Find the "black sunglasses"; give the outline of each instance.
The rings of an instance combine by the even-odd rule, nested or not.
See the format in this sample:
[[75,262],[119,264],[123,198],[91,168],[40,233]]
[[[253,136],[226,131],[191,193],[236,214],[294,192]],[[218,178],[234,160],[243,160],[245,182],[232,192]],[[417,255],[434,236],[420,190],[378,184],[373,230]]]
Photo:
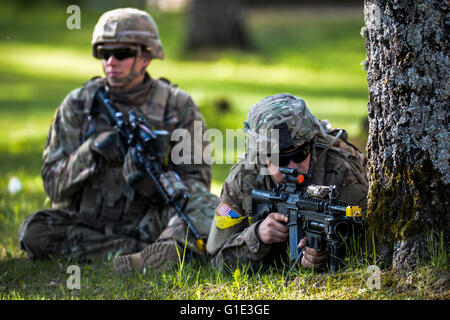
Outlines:
[[137,55],[137,51],[134,49],[126,47],[122,47],[118,48],[109,49],[103,48],[99,48],[97,49],[98,57],[101,59],[109,60],[110,56],[114,56],[117,60],[123,60],[129,58],[134,57]]
[[278,163],[280,167],[285,167],[289,164],[291,160],[295,162],[296,163],[300,163],[306,159],[311,151],[312,145],[311,143],[306,143],[304,144],[298,148],[290,152],[281,153],[276,155],[271,155],[274,156],[278,156]]

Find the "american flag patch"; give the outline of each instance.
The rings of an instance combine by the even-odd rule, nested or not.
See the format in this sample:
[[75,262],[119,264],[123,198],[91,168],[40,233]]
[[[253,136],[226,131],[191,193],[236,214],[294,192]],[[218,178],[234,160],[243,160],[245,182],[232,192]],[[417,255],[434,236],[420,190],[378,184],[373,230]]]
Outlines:
[[223,202],[221,202],[217,210],[216,209],[216,214],[219,216],[225,216],[233,218],[239,218],[242,216],[231,208],[227,203]]

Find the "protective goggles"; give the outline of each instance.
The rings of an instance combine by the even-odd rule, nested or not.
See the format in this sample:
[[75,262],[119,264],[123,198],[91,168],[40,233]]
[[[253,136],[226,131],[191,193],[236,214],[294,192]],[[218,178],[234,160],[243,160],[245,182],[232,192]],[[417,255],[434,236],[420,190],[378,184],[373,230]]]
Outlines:
[[312,143],[308,142],[299,147],[292,151],[283,153],[281,153],[271,156],[278,156],[278,163],[280,167],[285,167],[289,164],[291,160],[296,163],[300,163],[306,159],[310,153],[312,148]]
[[137,55],[137,51],[135,48],[127,47],[108,48],[99,46],[97,49],[97,54],[100,59],[104,59],[107,60],[112,56],[113,56],[118,60],[123,60],[129,58],[138,56]]

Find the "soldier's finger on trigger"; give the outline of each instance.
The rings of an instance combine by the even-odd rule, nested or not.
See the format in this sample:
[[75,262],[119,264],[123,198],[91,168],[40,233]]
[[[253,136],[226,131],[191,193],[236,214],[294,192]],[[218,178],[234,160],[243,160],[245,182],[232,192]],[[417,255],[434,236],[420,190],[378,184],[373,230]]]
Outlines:
[[270,217],[277,221],[286,223],[288,222],[288,218],[283,214],[278,212],[273,212],[269,214]]

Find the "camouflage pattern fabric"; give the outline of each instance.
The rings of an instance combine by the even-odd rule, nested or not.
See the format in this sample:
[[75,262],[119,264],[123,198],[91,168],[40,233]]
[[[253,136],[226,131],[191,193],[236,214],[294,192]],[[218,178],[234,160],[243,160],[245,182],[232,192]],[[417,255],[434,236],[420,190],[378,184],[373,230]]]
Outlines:
[[147,12],[133,8],[121,8],[108,11],[101,16],[94,29],[92,40],[92,47],[94,57],[98,58],[97,51],[97,46],[101,44],[114,43],[137,44],[145,47],[150,53],[152,58],[164,59],[164,54],[157,26],[154,20]]
[[[100,116],[89,116],[95,91],[106,84],[104,77],[88,81],[83,87],[70,92],[58,109],[51,126],[43,156],[42,176],[45,190],[51,201],[51,209],[39,211],[26,219],[19,230],[20,246],[32,257],[38,258],[49,255],[82,257],[87,259],[99,257],[103,258],[113,252],[132,253],[159,239],[161,234],[166,238],[174,238],[184,246],[187,228],[183,221],[173,217],[173,210],[161,207],[156,199],[147,199],[126,184],[122,174],[122,167],[109,164],[91,150],[92,140],[101,133],[112,129],[105,117]],[[202,116],[190,96],[180,89],[161,80],[152,79],[147,74],[143,83],[127,91],[118,92],[111,88],[107,88],[113,103],[120,111],[126,113],[133,107],[146,116],[152,127],[171,131],[182,128],[191,134],[192,144],[199,143],[202,151],[207,146],[207,142],[194,141],[194,121],[201,121],[204,131],[206,128]],[[169,169],[176,171],[189,189],[191,199],[186,211],[201,234],[207,237],[217,202],[217,197],[209,192],[211,176],[211,167],[206,164],[185,164],[175,165],[169,161]],[[192,242],[187,245],[191,250],[197,250]]]
[[68,257],[76,259],[80,261],[90,261],[98,259],[106,259],[109,254],[122,253],[133,253],[141,250],[148,244],[136,238],[124,235],[111,233],[107,234],[101,230],[97,230],[88,225],[77,215],[70,211],[55,209],[47,209],[35,213],[27,217],[19,229],[20,243],[21,249],[26,251],[29,258],[33,259],[40,258],[46,258],[51,255],[58,258]]
[[[365,213],[367,206],[367,199],[368,184],[365,157],[357,149],[341,138],[337,138],[330,134],[307,108],[303,100],[286,94],[268,97],[250,109],[247,121],[247,130],[252,130],[257,134],[261,133],[260,129],[270,129],[281,121],[287,121],[291,136],[299,145],[314,138],[317,142],[311,153],[311,177],[310,184],[325,185],[335,185],[337,192],[336,196],[338,200],[354,205],[359,205]],[[217,228],[216,219],[212,223],[207,246],[208,252],[211,256],[211,262],[214,267],[221,270],[233,269],[238,265],[249,264],[255,268],[273,263],[279,257],[287,254],[287,244],[281,244],[268,245],[261,242],[258,238],[255,231],[259,222],[253,223],[250,219],[244,218],[237,223],[224,228]],[[270,175],[259,176],[259,166],[247,170],[244,158],[232,168],[224,184],[220,198],[221,203],[218,208],[224,203],[235,212],[244,217],[252,217],[252,208],[251,191],[256,188],[270,190],[276,186]]]
[[265,150],[279,150],[278,143],[278,136],[275,136],[276,130],[273,130],[275,125],[281,123],[286,123],[291,130],[290,137],[296,145],[301,145],[320,135],[326,135],[319,121],[312,114],[307,107],[303,99],[298,98],[289,94],[280,94],[267,97],[256,104],[249,110],[246,123],[247,127],[245,130],[247,133],[247,155],[256,152],[262,148]]

